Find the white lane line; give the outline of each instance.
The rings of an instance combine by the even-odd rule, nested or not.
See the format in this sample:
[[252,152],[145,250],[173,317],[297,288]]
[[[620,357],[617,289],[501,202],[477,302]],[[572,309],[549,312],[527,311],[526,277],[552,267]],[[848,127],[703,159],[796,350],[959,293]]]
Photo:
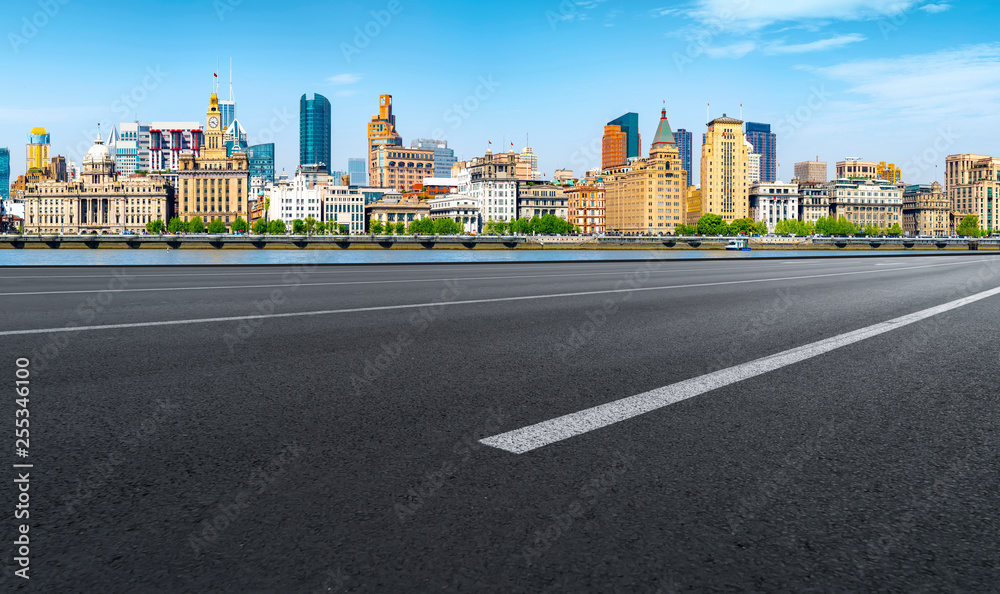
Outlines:
[[[451,281],[455,282],[489,280],[541,278],[626,275],[628,271],[618,270],[605,272],[522,275],[510,275],[479,277],[436,278],[416,279],[392,279],[372,281],[337,281],[318,283],[291,283],[252,285],[211,286],[189,287],[161,287],[126,289],[114,290],[115,293],[173,291],[191,291],[237,289],[280,288],[293,285],[297,287],[308,286],[327,286],[439,282]],[[39,295],[81,294],[108,292],[107,288],[101,289],[84,289],[45,291],[14,292],[0,293],[0,297]],[[715,268],[687,269],[682,272],[733,270],[745,269],[737,266],[736,268]],[[677,269],[650,270],[650,274],[663,273],[677,274]],[[295,271],[286,271],[287,274]]]
[[[129,277],[189,277],[210,276],[214,277],[229,276],[275,276],[300,272],[311,276],[316,275],[360,273],[380,274],[424,270],[431,267],[442,268],[431,263],[419,269],[411,267],[407,268],[388,267],[366,268],[360,266],[350,269],[307,271],[300,270],[306,264],[291,264],[284,268],[268,272],[236,272],[161,274],[125,274]],[[107,279],[110,274],[96,275],[54,275],[8,276],[0,275],[0,280],[43,279]],[[587,264],[622,265],[656,263],[670,264],[678,262],[676,259],[661,259],[626,261],[594,261]],[[673,272],[685,272],[731,270],[744,270],[745,266],[690,268],[686,262],[680,262],[682,265]],[[523,263],[531,265],[531,270],[566,270],[566,265],[537,265],[530,263]],[[485,263],[500,273],[509,267],[524,268],[516,263],[501,264]],[[458,265],[445,267],[447,271],[473,269],[480,270],[484,267],[478,265]],[[768,260],[747,261],[762,265],[772,263]]]
[[517,454],[522,454],[573,437],[602,428],[738,382],[758,376],[888,332],[995,295],[1000,294],[1000,287],[887,321],[708,374],[525,427],[480,440],[484,444]]
[[581,292],[480,299],[459,301],[448,301],[341,309],[223,317],[85,326],[71,326],[54,328],[0,331],[0,336],[30,335],[37,334],[138,328],[238,321],[261,319],[332,315],[339,314],[395,310],[414,309],[429,307],[482,304],[625,293],[746,284],[868,274],[967,264],[972,262],[933,264],[875,271],[869,270],[772,278],[729,281],[621,289],[600,290]]

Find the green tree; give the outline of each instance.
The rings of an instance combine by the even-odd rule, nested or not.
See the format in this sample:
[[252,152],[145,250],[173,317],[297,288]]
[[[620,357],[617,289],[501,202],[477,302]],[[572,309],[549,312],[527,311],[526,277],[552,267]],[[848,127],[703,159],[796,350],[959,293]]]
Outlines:
[[741,218],[733,221],[729,226],[729,234],[733,235],[746,234],[750,234],[754,227],[754,220],[747,218]]
[[276,235],[284,235],[286,232],[286,224],[280,219],[276,219],[269,222],[267,230],[269,234]]
[[880,235],[880,230],[878,226],[871,223],[868,223],[862,230],[862,234],[869,237],[874,237]]
[[301,235],[305,233],[305,222],[301,219],[296,218],[292,222],[292,234],[297,235]]
[[254,222],[252,229],[253,233],[260,235],[268,233],[268,223],[262,218]]
[[164,230],[164,224],[161,218],[156,220],[148,222],[146,225],[147,232],[155,234],[160,232]]
[[306,234],[313,234],[316,230],[317,225],[318,221],[314,217],[310,216],[303,220],[304,230]]
[[370,220],[369,229],[370,233],[377,235],[382,234],[384,230],[382,222],[374,218]]
[[674,234],[678,236],[687,236],[696,234],[696,229],[685,224],[682,223],[675,226]]
[[188,223],[187,227],[189,232],[194,233],[202,233],[205,229],[205,225],[201,217],[195,216]]
[[209,224],[208,228],[208,232],[214,234],[221,234],[226,233],[226,225],[218,218],[214,218]]
[[753,232],[758,235],[766,235],[768,231],[767,223],[764,221],[758,221],[754,223],[754,227]]
[[961,236],[974,237],[978,237],[982,234],[979,225],[979,217],[976,215],[969,214],[971,215],[966,215],[956,229],[957,234]]
[[416,219],[410,222],[408,226],[408,233],[413,234],[426,235],[435,234],[435,225],[436,221],[426,217],[422,218]]
[[885,233],[889,236],[897,237],[902,235],[903,231],[898,223],[894,223]]
[[728,226],[721,216],[713,213],[706,213],[699,218],[697,225],[697,233],[704,235],[725,235],[728,231]]
[[462,226],[454,220],[450,218],[441,218],[434,220],[434,227],[433,232],[439,235],[445,235],[458,234],[462,233]]
[[316,223],[316,233],[322,235],[327,233],[329,227],[336,225],[332,221],[329,226],[326,222],[320,221]]
[[170,219],[168,226],[168,231],[171,233],[179,233],[187,231],[187,224],[182,221],[179,217],[174,217]]
[[406,231],[406,226],[404,222],[402,221],[398,221],[395,226],[395,232],[397,235],[401,235],[405,233]]
[[231,225],[232,231],[237,232],[246,233],[249,229],[249,225],[246,220],[239,216],[237,216]]

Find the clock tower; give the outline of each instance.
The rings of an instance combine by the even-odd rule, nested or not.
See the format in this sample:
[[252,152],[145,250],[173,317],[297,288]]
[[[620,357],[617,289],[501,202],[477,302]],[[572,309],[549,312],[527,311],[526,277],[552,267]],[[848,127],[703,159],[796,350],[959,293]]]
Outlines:
[[210,98],[210,103],[206,118],[206,131],[204,137],[205,145],[201,156],[210,159],[225,159],[227,155],[226,147],[224,141],[224,131],[221,126],[221,114],[217,95],[213,93]]
[[213,93],[210,98],[209,108],[207,112],[203,144],[197,157],[190,151],[183,151],[178,160],[177,212],[182,221],[189,222],[197,216],[206,224],[217,218],[228,227],[239,217],[245,220],[248,216],[249,170],[247,155],[240,150],[227,155],[218,96]]

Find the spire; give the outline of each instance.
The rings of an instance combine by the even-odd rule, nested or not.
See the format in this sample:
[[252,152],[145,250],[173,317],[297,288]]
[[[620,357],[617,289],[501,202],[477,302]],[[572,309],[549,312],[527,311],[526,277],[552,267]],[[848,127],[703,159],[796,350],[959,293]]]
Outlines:
[[665,148],[669,145],[675,145],[676,143],[669,124],[664,107],[661,110],[661,118],[651,146],[651,151],[660,148]]

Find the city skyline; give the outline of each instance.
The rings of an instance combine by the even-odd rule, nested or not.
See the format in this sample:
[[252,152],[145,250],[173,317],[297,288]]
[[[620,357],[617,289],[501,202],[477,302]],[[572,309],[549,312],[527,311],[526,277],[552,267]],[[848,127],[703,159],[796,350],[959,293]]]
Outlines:
[[[52,152],[80,162],[101,122],[103,131],[128,120],[197,121],[218,64],[232,57],[235,94],[249,144],[275,143],[276,170],[294,170],[298,150],[298,99],[304,93],[321,93],[332,100],[332,169],[345,169],[348,158],[364,154],[370,107],[380,94],[392,94],[404,137],[446,139],[460,160],[482,155],[488,143],[520,151],[527,134],[548,180],[555,169],[570,168],[578,175],[600,163],[602,124],[627,111],[639,113],[640,133],[651,138],[663,100],[674,126],[698,132],[723,113],[750,121],[769,123],[778,137],[778,180],[790,180],[794,163],[815,158],[830,162],[856,157],[899,164],[908,183],[941,182],[944,159],[949,153],[1000,153],[988,130],[995,121],[1000,95],[989,89],[1000,64],[1000,44],[991,41],[993,17],[986,2],[840,2],[835,9],[822,1],[763,7],[739,1],[703,0],[677,7],[624,7],[611,2],[563,3],[541,8],[514,1],[519,17],[489,15],[480,7],[464,7],[463,30],[449,25],[456,16],[440,3],[419,11],[397,1],[344,7],[332,25],[268,8],[264,2],[221,0],[217,2],[150,3],[144,17],[169,27],[196,15],[182,37],[200,41],[173,49],[164,59],[118,55],[114,74],[96,74],[65,59],[70,47],[91,47],[94,17],[72,4],[60,5],[41,27],[26,27],[40,8],[28,3],[12,10],[12,29],[3,48],[11,79],[23,79],[43,70],[73,92],[38,93],[16,90],[0,101],[0,144],[17,153],[31,127],[44,126],[52,136]],[[634,52],[652,42],[663,45],[655,76],[648,76],[649,65],[622,64],[614,85],[587,85],[590,58]],[[407,68],[395,40],[404,31],[421,31],[420,39],[461,41],[470,66],[456,69],[453,54],[426,44],[419,60],[431,70]],[[543,76],[531,76],[503,62],[475,60],[530,38]],[[248,36],[268,35],[273,49],[264,53],[235,53],[229,36],[208,31],[219,27]],[[609,42],[578,48],[569,57],[550,52],[568,39],[587,34],[601,35]],[[281,23],[305,28],[294,37],[302,47],[282,49]],[[473,44],[489,25],[497,44]],[[120,32],[121,43],[139,42],[139,30]],[[20,159],[12,160],[11,178],[24,173]],[[948,33],[948,24],[961,21],[962,35]],[[299,61],[300,53],[313,51],[319,60]],[[130,13],[129,4],[110,2],[110,6]],[[900,57],[899,46],[921,48]],[[227,64],[221,64],[220,80],[228,77]],[[322,37],[307,34],[323,25]],[[532,93],[521,91],[530,80]],[[577,99],[585,87],[587,100]]]

